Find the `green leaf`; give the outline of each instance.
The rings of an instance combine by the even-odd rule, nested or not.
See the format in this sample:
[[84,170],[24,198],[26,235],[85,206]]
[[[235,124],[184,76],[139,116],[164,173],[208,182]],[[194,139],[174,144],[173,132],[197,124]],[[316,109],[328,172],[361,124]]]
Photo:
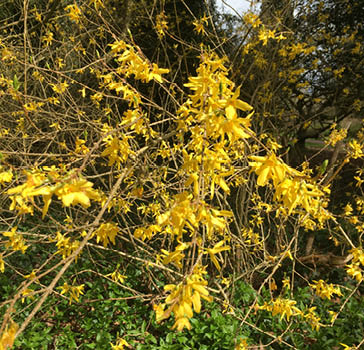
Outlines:
[[173,342],[174,334],[172,333],[168,333],[166,337],[166,340],[168,344],[171,344]]
[[186,343],[188,340],[188,338],[184,336],[179,336],[177,339],[180,344]]
[[146,325],[147,325],[146,321],[144,320],[141,327],[141,332],[144,333],[145,333],[146,329]]
[[16,74],[14,74],[13,81],[13,86],[14,90],[18,91],[17,90],[19,89],[20,85],[20,83],[18,79]]

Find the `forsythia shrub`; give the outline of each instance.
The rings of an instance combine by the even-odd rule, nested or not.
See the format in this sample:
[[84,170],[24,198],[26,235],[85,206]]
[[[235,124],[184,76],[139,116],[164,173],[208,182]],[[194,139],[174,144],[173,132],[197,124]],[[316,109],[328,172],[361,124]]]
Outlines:
[[[294,322],[306,324],[317,332],[323,327],[332,327],[345,311],[345,304],[360,289],[363,278],[364,256],[361,239],[364,222],[363,171],[359,169],[353,179],[357,191],[339,213],[330,204],[331,185],[346,163],[363,157],[364,130],[360,130],[352,137],[334,126],[324,147],[341,145],[343,156],[340,162],[315,173],[306,163],[296,168],[286,160],[287,149],[279,143],[290,135],[273,124],[276,112],[279,124],[286,123],[284,102],[274,101],[275,89],[303,89],[301,78],[307,71],[295,61],[301,56],[307,57],[319,49],[308,42],[293,44],[291,34],[275,23],[250,12],[243,17],[246,35],[242,54],[248,63],[253,51],[256,61],[244,70],[259,73],[256,66],[264,67],[266,51],[279,47],[283,70],[274,61],[274,68],[261,89],[247,101],[244,84],[236,85],[241,79],[224,50],[225,46],[213,43],[217,34],[209,6],[197,17],[192,13],[189,19],[202,43],[188,43],[174,35],[176,28],[163,8],[162,0],[149,14],[147,5],[130,4],[134,22],[144,5],[159,43],[161,59],[156,55],[147,56],[131,30],[117,30],[117,10],[110,1],[84,1],[43,4],[25,0],[18,27],[5,17],[0,25],[0,181],[2,212],[1,216],[0,271],[16,273],[18,283],[9,299],[3,301],[0,349],[7,349],[31,321],[51,294],[81,303],[85,288],[81,269],[72,280],[66,277],[70,268],[77,269],[80,258],[101,264],[101,252],[107,250],[118,256],[118,261],[102,261],[113,272],[103,275],[93,270],[95,278],[107,278],[125,288],[126,261],[143,263],[142,271],[157,287],[138,295],[145,300],[150,300],[158,323],[173,318],[172,330],[191,330],[191,319],[213,300],[244,324],[251,313],[267,312],[289,326]],[[255,286],[258,295],[242,315],[229,292],[241,278]],[[191,51],[199,64],[181,57],[190,76],[185,81],[180,69],[163,50],[174,45]],[[306,272],[322,264],[347,271],[344,280],[331,283]],[[331,320],[320,319],[315,302],[317,298],[332,300]],[[307,248],[310,234],[320,233],[329,244],[324,252]],[[311,288],[311,297],[305,305],[294,300],[295,289],[303,284]],[[267,333],[273,342],[295,349],[288,336]],[[246,349],[258,339],[236,339],[236,349]],[[113,350],[127,348],[130,341],[119,337],[112,345]],[[19,256],[30,256],[32,266],[24,266]],[[298,117],[290,118],[292,123],[307,128]],[[304,97],[296,99],[314,98],[307,87]],[[332,73],[338,77],[346,70],[337,68]],[[342,289],[350,290],[345,300]],[[43,253],[34,256],[39,246]],[[24,232],[24,226],[33,228]]]

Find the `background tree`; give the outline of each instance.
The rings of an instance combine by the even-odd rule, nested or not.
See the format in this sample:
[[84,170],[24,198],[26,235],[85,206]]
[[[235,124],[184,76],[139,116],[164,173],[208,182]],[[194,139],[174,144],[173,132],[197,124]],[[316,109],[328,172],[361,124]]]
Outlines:
[[[260,17],[254,20],[247,15],[246,19],[253,28],[250,33],[257,32],[258,38],[252,35],[252,42],[243,47],[241,64],[246,64],[248,59],[254,68],[242,80],[248,98],[254,98],[261,95],[261,114],[268,116],[271,112],[274,116],[274,125],[279,125],[279,130],[288,126],[289,130],[281,133],[286,140],[281,141],[286,144],[294,140],[302,149],[307,138],[320,138],[329,129],[333,122],[338,123],[348,117],[360,119],[362,107],[362,95],[358,90],[363,80],[360,70],[361,54],[363,33],[359,18],[362,10],[356,1],[335,2],[306,1],[296,2],[282,2],[266,1],[262,3]],[[281,34],[281,40],[275,41],[270,39]],[[272,100],[267,100],[267,96],[272,96]],[[251,56],[245,54],[251,50]]]

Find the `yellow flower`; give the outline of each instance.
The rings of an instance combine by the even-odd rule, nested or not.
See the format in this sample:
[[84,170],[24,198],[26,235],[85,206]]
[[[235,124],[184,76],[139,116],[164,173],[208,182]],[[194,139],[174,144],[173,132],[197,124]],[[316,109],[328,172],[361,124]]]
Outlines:
[[353,257],[353,261],[356,262],[360,262],[361,265],[364,266],[364,251],[360,248],[353,248],[353,249],[349,251],[352,253]]
[[127,277],[127,276],[120,274],[119,271],[115,270],[117,271],[115,271],[111,273],[106,275],[106,276],[110,276],[113,281],[115,282],[124,283],[124,282]]
[[129,145],[128,138],[126,136],[121,139],[117,137],[111,136],[103,140],[106,141],[106,149],[102,152],[101,156],[107,156],[109,160],[108,166],[110,166],[116,163],[118,168],[120,168],[120,164],[126,161],[132,152]]
[[344,208],[344,215],[347,216],[351,216],[353,213],[353,209],[351,205],[351,204],[348,203]]
[[65,7],[65,11],[69,11],[67,14],[68,17],[73,21],[77,23],[79,23],[81,15],[82,14],[80,9],[76,4],[72,4]]
[[28,295],[31,294],[33,291],[34,293],[34,290],[29,288],[26,288],[22,293],[22,297],[21,301],[23,304],[25,300],[28,296],[30,299],[34,299],[34,295]]
[[342,296],[342,294],[339,287],[335,287],[333,284],[329,284],[322,280],[317,281],[313,280],[314,284],[310,284],[311,288],[315,289],[316,294],[322,298],[326,298],[330,300],[331,300],[332,295],[335,294],[339,296]]
[[288,278],[284,278],[282,281],[283,285],[282,288],[285,289],[285,288],[289,290],[291,288],[291,284],[289,276]]
[[247,350],[248,348],[248,344],[246,340],[244,339],[242,340],[235,346],[234,350]]
[[349,144],[349,154],[351,158],[355,159],[363,157],[364,155],[363,151],[364,145],[359,143],[358,141],[354,139],[355,140],[350,141]]
[[2,232],[3,236],[8,237],[9,237],[9,240],[5,242],[5,247],[7,248],[11,247],[14,251],[16,251],[20,250],[24,254],[26,250],[29,246],[25,245],[25,241],[22,235],[16,232],[17,228],[18,227],[14,227],[8,232]]
[[2,350],[6,350],[12,348],[15,339],[15,335],[19,327],[18,326],[15,322],[11,321],[10,327],[7,325],[4,330],[0,337],[0,349]]
[[[201,298],[211,302],[213,298],[209,296],[209,291],[206,289],[207,283],[202,277],[203,271],[200,266],[199,272],[197,267],[192,275],[182,282],[177,285],[173,284],[165,285],[164,290],[169,293],[169,294],[165,301],[165,304],[155,305],[154,308],[156,315],[157,323],[169,317],[173,311],[174,314],[175,322],[172,328],[181,331],[185,328],[192,329],[189,320],[193,315],[193,311],[199,313],[201,309]],[[164,309],[166,305],[170,306],[165,311]]]
[[12,171],[8,170],[10,171],[6,171],[0,172],[0,185],[6,182],[10,182],[11,181],[13,176]]
[[3,273],[5,269],[5,264],[3,258],[3,254],[1,254],[0,257],[0,272],[1,272]]
[[206,32],[204,26],[205,25],[206,25],[208,21],[208,17],[205,16],[199,19],[195,19],[197,20],[193,21],[193,25],[195,26],[194,30],[198,33],[206,34]]
[[72,180],[68,183],[63,184],[61,187],[55,189],[54,192],[62,202],[65,207],[67,207],[71,205],[75,205],[80,204],[85,208],[89,207],[91,203],[90,204],[90,199],[98,201],[101,199],[99,192],[92,188],[94,184],[84,179],[76,179]]
[[259,309],[266,310],[271,312],[273,316],[280,314],[282,320],[285,316],[289,322],[291,316],[302,315],[302,312],[295,306],[296,302],[296,301],[288,299],[284,299],[280,297],[274,300],[274,299],[269,303],[265,302],[262,306],[259,306]]
[[307,212],[312,212],[318,208],[319,204],[318,198],[323,196],[323,193],[316,187],[312,184],[310,184],[303,180],[299,179],[286,179],[277,186],[275,197],[278,200],[282,200],[284,204],[289,210],[289,214],[299,205],[303,207]]
[[53,91],[54,91],[59,94],[63,94],[66,90],[69,85],[67,82],[61,82],[63,83],[54,84],[50,84],[52,87]]
[[161,83],[163,82],[162,79],[161,75],[164,74],[169,73],[169,69],[161,68],[159,68],[154,62],[152,66],[153,66],[152,70],[148,75],[148,77],[147,82],[148,82],[153,79],[158,82]]
[[113,244],[115,245],[115,238],[117,234],[118,234],[120,230],[117,224],[110,222],[112,223],[104,223],[100,225],[100,226],[95,232],[97,242],[98,244],[101,240],[102,242],[104,247],[107,247],[109,241]]
[[86,140],[81,139],[77,137],[75,144],[76,144],[75,151],[73,152],[80,154],[86,154],[90,151],[88,147],[85,145],[86,141]]
[[275,153],[271,153],[271,155],[263,157],[261,156],[250,156],[249,158],[253,160],[253,162],[249,162],[249,164],[258,176],[257,182],[258,186],[265,186],[271,178],[275,186],[282,182],[285,178],[286,173],[288,169],[288,166],[276,157]]
[[361,282],[363,279],[362,270],[359,265],[359,263],[352,263],[354,264],[350,264],[346,265],[347,269],[346,270],[349,275],[353,278],[354,278],[359,282]]
[[188,248],[190,246],[186,243],[180,243],[173,252],[168,252],[167,250],[161,249],[161,253],[162,252],[164,256],[162,262],[162,263],[166,265],[171,262],[175,265],[180,269],[182,268],[182,262],[181,262],[185,256],[182,252],[184,250]]
[[42,42],[43,40],[46,44],[46,46],[49,46],[52,42],[54,40],[53,35],[53,33],[48,30],[44,36],[42,38]]
[[114,345],[111,343],[110,342],[112,349],[113,350],[123,350],[124,348],[124,346],[130,347],[130,344],[125,340],[121,338],[120,337],[115,345]]
[[164,35],[165,37],[165,31],[168,30],[168,23],[165,16],[164,11],[156,16],[156,24],[155,28],[159,36],[163,37]]
[[57,233],[56,242],[57,240],[56,246],[58,250],[57,250],[56,254],[58,254],[62,255],[62,259],[66,259],[69,255],[73,254],[78,248],[80,243],[78,240],[71,239],[70,237],[66,237],[66,235],[62,235],[59,231]]
[[264,28],[262,28],[259,32],[258,39],[263,42],[263,45],[266,45],[268,41],[268,39],[273,38],[275,38],[275,31],[267,30]]
[[262,23],[258,16],[252,13],[246,13],[243,18],[245,22],[246,23],[252,25],[253,28],[259,27]]
[[338,142],[344,139],[347,135],[347,129],[339,129],[341,130],[334,129],[331,133],[327,142],[326,143],[332,146],[335,146],[337,142]]
[[70,298],[69,303],[71,304],[73,299],[78,302],[79,300],[79,296],[84,294],[83,290],[84,288],[84,284],[82,284],[78,286],[70,286],[66,281],[63,285],[63,286],[58,287],[58,289],[61,289],[61,294],[70,294]]
[[225,241],[220,241],[212,248],[205,249],[209,255],[211,260],[217,269],[220,271],[221,268],[217,259],[215,256],[217,254],[223,251],[230,250],[230,247],[228,246],[223,246],[225,243]]

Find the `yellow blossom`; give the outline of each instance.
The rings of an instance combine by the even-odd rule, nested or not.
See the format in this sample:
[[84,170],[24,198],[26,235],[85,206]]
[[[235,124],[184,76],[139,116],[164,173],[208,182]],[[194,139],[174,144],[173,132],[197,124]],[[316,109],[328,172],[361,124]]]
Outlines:
[[169,293],[169,294],[165,301],[165,304],[155,305],[154,307],[157,317],[157,323],[169,317],[173,311],[174,314],[175,322],[172,328],[181,331],[185,328],[192,329],[189,320],[193,315],[193,311],[199,313],[201,309],[201,298],[210,301],[212,300],[206,287],[207,283],[201,276],[201,271],[195,273],[186,279],[184,282],[177,285],[173,284],[165,285],[164,290]]
[[331,300],[332,295],[335,294],[339,296],[342,296],[342,294],[339,287],[335,287],[333,284],[329,284],[322,280],[317,281],[313,281],[314,283],[309,285],[315,290],[316,294],[322,298],[326,298],[330,300]]
[[98,244],[101,241],[104,247],[108,247],[109,241],[113,244],[115,245],[115,239],[120,230],[117,224],[111,222],[109,223],[105,223],[101,224],[97,230],[95,231],[94,235],[96,235],[96,240]]
[[163,37],[165,34],[166,30],[168,30],[168,23],[165,16],[164,11],[156,16],[156,23],[155,28],[159,36]]
[[268,39],[273,38],[274,40],[275,36],[275,31],[269,30],[264,29],[266,28],[262,28],[259,32],[258,39],[263,42],[263,45],[267,45]]
[[163,82],[162,79],[161,75],[169,72],[169,69],[159,68],[154,62],[152,66],[153,67],[149,74],[148,73],[148,77],[146,81],[148,82],[153,79],[158,82],[161,83]]
[[338,142],[344,139],[347,135],[347,129],[339,129],[341,130],[334,129],[331,133],[327,142],[326,143],[332,146],[335,146],[337,142]]
[[363,272],[359,265],[359,263],[354,263],[346,265],[347,269],[346,270],[349,275],[353,278],[354,278],[359,282],[361,282],[363,279]]
[[235,347],[234,350],[248,350],[248,344],[246,340],[247,339],[245,339],[241,340]]
[[[11,170],[7,171],[0,172],[0,185],[6,182],[10,182],[12,180],[13,174]],[[1,167],[0,169],[1,171]]]
[[55,92],[59,94],[63,94],[66,90],[69,85],[67,82],[61,82],[63,83],[53,84],[49,84],[53,87],[52,88]]
[[10,328],[7,324],[5,328],[0,336],[0,349],[2,350],[6,350],[12,348],[15,338],[15,336],[19,327],[18,326],[15,322],[11,321],[10,326]]
[[364,155],[363,151],[364,147],[364,145],[359,143],[356,139],[354,139],[349,142],[349,154],[353,159],[362,158]]
[[65,183],[61,186],[55,188],[54,193],[62,202],[65,207],[72,205],[80,204],[86,208],[91,205],[90,200],[91,199],[98,201],[101,199],[99,192],[92,188],[93,184],[85,179],[79,178],[81,179],[73,179],[67,183]]
[[82,13],[79,7],[75,4],[72,4],[65,7],[65,11],[68,11],[67,16],[73,21],[77,23],[79,23],[80,19]]
[[120,284],[124,283],[124,282],[127,277],[127,276],[120,274],[118,270],[115,270],[115,271],[111,273],[106,275],[106,276],[110,276],[111,279],[115,282],[122,283]]
[[63,235],[59,232],[57,232],[56,240],[57,242],[56,244],[57,250],[56,254],[58,254],[62,255],[62,259],[66,259],[69,255],[73,254],[78,248],[80,243],[80,241],[73,239],[70,237],[66,237],[66,235]]
[[69,302],[71,305],[72,301],[72,300],[79,301],[79,296],[84,294],[83,290],[84,288],[84,284],[82,284],[78,286],[74,286],[70,285],[66,282],[63,284],[64,285],[57,288],[60,289],[61,289],[61,294],[69,294]]
[[246,23],[252,25],[253,28],[259,27],[262,23],[258,16],[257,15],[250,12],[249,12],[245,14],[243,18],[245,22]]
[[296,301],[279,297],[277,299],[273,299],[270,303],[265,302],[262,306],[259,307],[259,309],[266,310],[271,312],[273,316],[280,314],[282,320],[285,316],[289,322],[291,317],[296,315],[300,315],[303,313],[295,306],[296,302]]
[[76,142],[75,153],[82,154],[86,154],[90,151],[88,147],[85,144],[86,142],[87,141],[79,138],[77,138],[75,144]]
[[54,41],[53,34],[51,31],[47,31],[45,35],[42,38],[42,42],[43,40],[46,44],[46,46],[48,46],[52,43],[53,39]]
[[221,268],[219,263],[215,255],[223,251],[231,250],[229,246],[224,246],[225,242],[226,241],[220,241],[212,248],[207,248],[206,250],[209,255],[211,260],[217,269],[220,271]]
[[277,185],[285,179],[285,176],[288,169],[288,166],[276,157],[275,153],[272,153],[268,156],[263,157],[261,156],[250,156],[249,158],[253,160],[253,162],[249,162],[249,164],[258,176],[257,182],[258,186],[265,186],[271,178],[273,181],[274,185]]
[[198,33],[206,34],[206,32],[204,26],[205,25],[206,25],[208,21],[208,17],[204,16],[203,17],[194,21],[193,20],[193,25],[195,26],[194,30]]
[[3,231],[2,235],[9,238],[9,240],[5,242],[5,247],[7,248],[11,248],[15,251],[21,250],[23,254],[24,254],[26,250],[29,246],[25,245],[25,241],[22,235],[21,234],[16,232],[17,228],[18,227],[14,227],[10,230],[12,231],[4,232]]
[[0,272],[2,272],[2,274],[5,270],[5,264],[3,258],[3,254],[0,254]]
[[112,350],[124,350],[124,346],[130,347],[128,346],[130,346],[127,341],[121,338],[120,337],[115,345],[114,345],[111,343]]

